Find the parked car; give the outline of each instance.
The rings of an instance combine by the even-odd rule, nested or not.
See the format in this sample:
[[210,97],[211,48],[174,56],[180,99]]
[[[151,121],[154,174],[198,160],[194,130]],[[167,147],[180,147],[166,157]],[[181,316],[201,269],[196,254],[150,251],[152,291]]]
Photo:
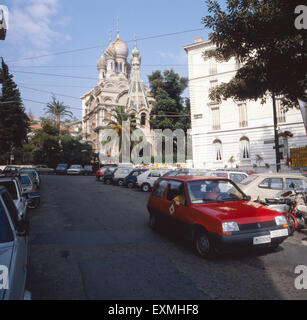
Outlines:
[[102,167],[96,171],[96,180],[99,181],[103,180],[104,175],[106,171],[107,171],[109,167]]
[[[0,300],[19,300],[30,299],[31,295],[26,289],[27,266],[28,260],[28,222],[24,219],[20,219],[17,209],[9,193],[4,187],[0,186],[0,272],[1,278],[4,278],[4,282],[2,281],[3,288],[0,289]],[[6,275],[8,281],[5,280]]]
[[124,180],[129,174],[133,169],[134,168],[124,168],[118,167],[118,170],[115,171],[112,178],[112,183],[117,185],[122,186],[124,185]]
[[20,174],[24,173],[29,174],[30,177],[33,182],[36,186],[38,188],[39,188],[41,181],[40,175],[39,174],[35,168],[21,168],[20,170]]
[[274,198],[278,196],[282,193],[287,191],[294,190],[289,186],[293,183],[297,191],[307,192],[307,178],[298,174],[273,173],[271,174],[254,174],[249,176],[238,184],[239,188],[246,194],[250,195],[253,200],[259,199],[260,200],[265,201],[266,198]]
[[23,195],[22,187],[19,179],[16,175],[12,177],[0,177],[0,186],[1,186],[5,187],[10,194],[18,211],[20,218],[22,218],[26,216],[27,208],[27,203],[26,199]]
[[18,174],[20,170],[20,167],[14,166],[7,166],[2,170],[1,174],[7,176],[12,176]]
[[159,179],[161,177],[166,173],[169,171],[167,170],[149,170],[142,174],[137,177],[137,187],[142,188],[140,189],[144,192],[147,192],[151,190],[151,188],[153,188],[155,181]]
[[26,173],[22,173],[20,176],[20,180],[22,188],[23,196],[26,196],[27,204],[28,208],[30,209],[34,209],[38,207],[40,203],[40,195],[37,191],[37,186],[32,181],[31,177]]
[[83,175],[84,173],[84,168],[80,165],[73,165],[67,170],[67,174],[70,175]]
[[65,175],[67,174],[68,166],[69,168],[68,164],[58,164],[55,171],[56,175]]
[[208,177],[170,177],[162,178],[153,190],[148,200],[149,224],[151,228],[156,229],[163,223],[173,223],[167,230],[174,230],[175,225],[183,234],[193,241],[196,252],[202,257],[207,258],[220,251],[242,248],[255,248],[266,247],[275,248],[288,237],[289,231],[286,218],[278,212],[251,201],[231,180],[227,179]]
[[91,165],[85,165],[84,168],[84,174],[87,175],[93,175],[94,173],[93,166]]
[[237,184],[238,183],[239,183],[247,177],[248,177],[248,174],[244,172],[234,171],[208,171],[207,173],[206,171],[206,176],[210,176],[217,177],[226,178],[231,180]]
[[55,173],[55,169],[51,168],[50,168],[46,165],[38,165],[37,164],[36,169],[39,173],[40,174],[53,174]]
[[110,185],[112,182],[113,177],[114,173],[119,169],[116,167],[109,167],[105,172],[103,176],[103,182],[108,185]]
[[143,173],[149,170],[145,169],[134,169],[136,170],[132,170],[125,178],[124,181],[124,185],[131,189],[135,187],[137,182],[137,177]]

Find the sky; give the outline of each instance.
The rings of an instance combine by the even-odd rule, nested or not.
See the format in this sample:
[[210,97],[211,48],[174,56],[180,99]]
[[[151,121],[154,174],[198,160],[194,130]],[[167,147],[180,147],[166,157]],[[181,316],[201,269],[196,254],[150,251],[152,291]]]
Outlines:
[[[142,56],[141,74],[146,85],[148,85],[148,76],[155,70],[163,71],[172,68],[183,77],[188,77],[187,57],[183,46],[193,43],[195,37],[200,36],[207,40],[208,32],[201,23],[201,18],[208,14],[205,0],[168,0],[143,1],[139,0],[119,0],[115,1],[93,0],[0,0],[0,5],[8,6],[9,16],[9,25],[6,40],[0,42],[0,55],[8,65],[10,71],[14,76],[14,80],[20,89],[26,111],[37,117],[45,116],[45,108],[54,93],[57,99],[70,106],[75,118],[81,119],[81,96],[91,90],[97,84],[98,76],[96,64],[101,54],[101,48],[107,49],[109,42],[110,33],[114,41],[116,36],[116,22],[118,16],[120,38],[127,43],[130,51],[129,58],[134,45],[134,33],[137,39],[137,46]],[[190,91],[186,90],[183,95],[188,96]]]

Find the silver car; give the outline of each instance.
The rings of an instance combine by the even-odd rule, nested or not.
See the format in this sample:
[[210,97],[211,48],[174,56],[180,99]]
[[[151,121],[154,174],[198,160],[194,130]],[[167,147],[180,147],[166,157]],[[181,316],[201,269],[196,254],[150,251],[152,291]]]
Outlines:
[[14,203],[10,195],[4,187],[0,187],[0,300],[17,300],[30,299],[31,295],[25,288],[27,272],[28,252],[28,225],[26,219],[20,219]]
[[72,175],[83,175],[85,171],[83,167],[80,165],[73,165],[67,170],[67,174]]

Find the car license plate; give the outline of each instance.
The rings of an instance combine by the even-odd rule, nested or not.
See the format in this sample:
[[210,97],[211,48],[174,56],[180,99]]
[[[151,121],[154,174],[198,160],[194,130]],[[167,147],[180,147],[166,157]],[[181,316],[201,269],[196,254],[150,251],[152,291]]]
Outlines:
[[269,235],[265,236],[255,237],[253,239],[253,244],[255,245],[267,243],[271,243],[271,236]]
[[289,235],[288,230],[289,229],[280,229],[282,230],[278,230],[270,231],[271,238],[275,238],[280,237],[287,236]]

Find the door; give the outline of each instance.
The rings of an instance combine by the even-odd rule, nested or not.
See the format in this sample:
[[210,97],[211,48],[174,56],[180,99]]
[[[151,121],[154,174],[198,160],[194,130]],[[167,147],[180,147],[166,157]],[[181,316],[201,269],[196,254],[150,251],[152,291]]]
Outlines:
[[27,265],[28,251],[27,253],[28,240],[27,236],[18,236],[17,228],[18,222],[18,213],[15,205],[12,199],[8,193],[4,192],[2,196],[3,202],[6,209],[8,215],[14,228],[15,234],[14,246],[11,263],[10,272],[11,273],[10,278],[10,299],[23,299],[24,295],[26,279],[27,271]]

